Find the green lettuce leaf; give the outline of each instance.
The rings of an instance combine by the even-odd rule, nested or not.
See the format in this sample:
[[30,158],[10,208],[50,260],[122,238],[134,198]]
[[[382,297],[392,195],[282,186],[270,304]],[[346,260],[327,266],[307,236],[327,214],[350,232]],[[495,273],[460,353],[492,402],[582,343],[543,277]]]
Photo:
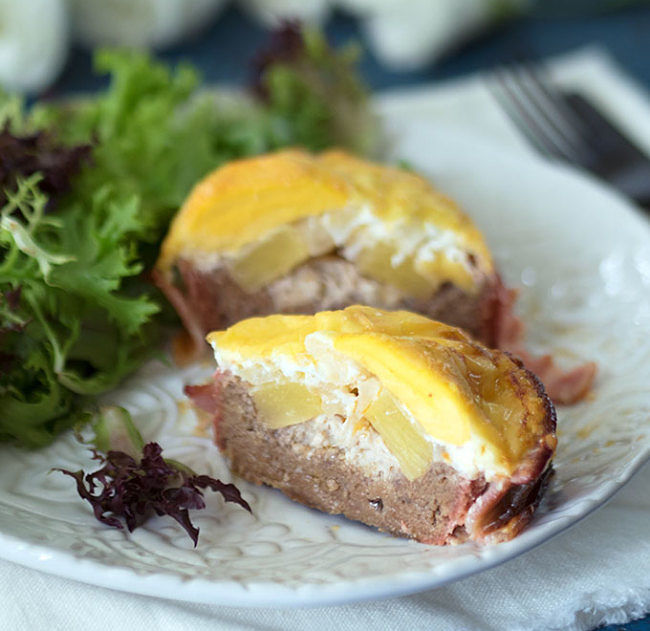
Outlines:
[[[39,191],[37,176],[23,181],[0,213],[0,245],[3,256],[0,266],[0,286],[5,297],[0,303],[0,345],[5,361],[0,377],[0,438],[12,438],[30,446],[46,444],[61,428],[61,417],[68,415],[67,426],[76,421],[81,400],[76,395],[94,395],[113,387],[142,361],[151,342],[153,330],[146,327],[159,308],[144,289],[133,296],[121,291],[123,279],[135,276],[143,267],[135,258],[135,249],[126,237],[137,227],[135,202],[120,204],[114,201],[105,189],[97,192],[90,208],[83,211],[74,203],[52,216],[45,213],[47,198]],[[11,291],[19,291],[19,296],[10,301],[7,297]]]
[[28,110],[15,96],[0,97],[0,145],[8,149],[0,155],[0,250],[0,438],[35,448],[48,443],[64,428],[74,425],[94,403],[94,397],[114,387],[161,346],[163,327],[172,321],[171,310],[146,278],[170,221],[193,186],[205,174],[227,161],[297,143],[315,151],[334,144],[365,152],[373,145],[366,95],[354,73],[352,56],[331,50],[317,35],[305,35],[297,58],[276,60],[265,66],[263,81],[267,87],[264,100],[224,96],[200,89],[199,75],[187,65],[172,69],[142,53],[100,50],[95,57],[97,72],[110,74],[110,87],[95,95],[62,103],[39,104]]
[[382,150],[382,140],[377,119],[370,108],[368,91],[356,72],[359,50],[353,43],[336,51],[319,30],[307,28],[302,29],[290,22],[274,34],[269,49],[258,56],[257,81],[254,87],[267,104],[275,146],[300,145],[318,151],[333,146],[343,147],[364,155],[377,155]]

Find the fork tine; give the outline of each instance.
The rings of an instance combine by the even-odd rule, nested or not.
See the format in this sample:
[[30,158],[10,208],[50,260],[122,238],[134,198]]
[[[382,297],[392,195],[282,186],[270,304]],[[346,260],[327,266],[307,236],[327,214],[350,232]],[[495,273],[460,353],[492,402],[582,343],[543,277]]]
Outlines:
[[519,87],[519,82],[512,75],[510,71],[503,69],[497,69],[493,74],[499,89],[492,92],[506,112],[510,115],[513,121],[534,145],[544,153],[552,157],[558,157],[572,162],[577,160],[577,156],[558,133],[540,118],[537,106],[533,107],[529,98]]
[[530,100],[531,104],[535,106],[538,113],[571,148],[574,153],[583,161],[589,157],[588,143],[584,133],[584,127],[578,117],[573,114],[547,79],[542,77],[541,70],[529,63],[525,63],[513,69],[513,76],[519,83],[520,88]]
[[539,132],[532,133],[529,123],[525,119],[525,115],[513,104],[512,97],[507,94],[507,88],[500,84],[500,79],[494,75],[494,79],[499,83],[498,88],[488,82],[490,91],[509,118],[532,145],[542,154],[551,157],[565,157],[561,155],[556,147],[545,140]]
[[569,107],[557,88],[554,87],[550,79],[549,69],[540,63],[534,64],[530,62],[524,62],[520,66],[526,73],[529,80],[535,87],[538,92],[545,98],[547,102],[552,104],[554,110],[558,115],[557,121],[569,127],[572,132],[584,142],[585,136],[588,132],[583,120]]

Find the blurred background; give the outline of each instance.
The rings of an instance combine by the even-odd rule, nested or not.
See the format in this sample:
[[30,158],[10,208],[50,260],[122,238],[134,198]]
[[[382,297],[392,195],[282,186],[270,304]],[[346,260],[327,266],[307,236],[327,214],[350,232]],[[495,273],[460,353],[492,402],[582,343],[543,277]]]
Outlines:
[[5,88],[35,94],[71,93],[100,87],[105,80],[92,74],[91,52],[96,46],[115,45],[152,49],[166,61],[189,60],[200,68],[206,81],[242,85],[250,78],[252,54],[268,39],[268,30],[283,20],[294,18],[322,26],[332,42],[340,44],[354,39],[362,47],[361,74],[373,90],[443,79],[490,67],[523,56],[545,57],[594,43],[606,48],[631,75],[650,87],[650,0],[207,0],[0,0],[0,82]]

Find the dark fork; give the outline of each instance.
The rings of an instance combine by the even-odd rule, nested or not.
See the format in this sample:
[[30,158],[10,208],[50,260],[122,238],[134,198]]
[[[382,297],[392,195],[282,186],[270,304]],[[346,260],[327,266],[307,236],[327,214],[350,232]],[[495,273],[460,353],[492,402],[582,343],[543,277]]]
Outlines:
[[631,141],[618,130],[583,96],[572,93],[564,93],[554,87],[543,68],[529,62],[500,68],[494,72],[494,82],[488,82],[492,92],[505,111],[521,131],[538,150],[549,157],[560,159],[579,166],[607,181],[639,205],[650,210],[650,159]]

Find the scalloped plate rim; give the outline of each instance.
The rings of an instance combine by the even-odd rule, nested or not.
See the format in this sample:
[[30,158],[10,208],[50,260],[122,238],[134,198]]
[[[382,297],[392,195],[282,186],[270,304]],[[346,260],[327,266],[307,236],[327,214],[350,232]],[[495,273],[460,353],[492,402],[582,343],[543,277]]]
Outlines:
[[[604,504],[633,477],[636,472],[650,459],[650,445],[646,445],[621,474],[581,498],[572,508],[554,520],[537,526],[533,525],[512,541],[493,546],[481,557],[454,559],[444,562],[442,573],[414,570],[373,577],[365,576],[327,584],[305,583],[298,587],[267,582],[250,582],[245,585],[231,580],[190,578],[164,573],[145,576],[131,568],[108,565],[102,562],[77,556],[73,553],[23,541],[18,537],[0,532],[0,557],[12,562],[36,569],[46,573],[115,590],[190,602],[234,606],[283,608],[340,604],[408,594],[435,588],[497,566],[542,544],[577,524]],[[650,229],[639,213],[620,195],[594,178],[568,166],[550,163],[533,155],[524,156],[480,139],[476,148],[477,138],[460,129],[441,130],[431,125],[434,134],[458,139],[462,143],[470,143],[479,151],[514,164],[525,160],[533,168],[576,182],[580,180],[583,186],[609,198],[625,221],[635,221],[650,236]],[[410,120],[411,125],[424,123]]]
[[[437,588],[494,568],[534,549],[572,528],[605,504],[650,460],[650,451],[640,455],[621,481],[613,482],[610,489],[601,498],[582,501],[588,508],[573,515],[566,515],[550,524],[542,536],[529,543],[526,531],[512,541],[491,547],[495,552],[489,560],[479,559],[469,568],[456,572],[448,572],[446,576],[432,578],[427,571],[413,571],[375,578],[366,577],[325,585],[318,583],[306,584],[298,589],[267,582],[250,583],[246,586],[232,581],[220,582],[203,579],[185,579],[165,574],[144,577],[134,570],[122,567],[112,567],[94,560],[79,558],[72,554],[35,544],[26,544],[18,538],[0,532],[0,558],[52,575],[117,591],[186,602],[233,607],[265,608],[270,606],[284,609],[338,605],[403,596]],[[170,595],[180,584],[185,591],[181,597]],[[98,579],[97,569],[110,574],[105,580]],[[24,549],[23,554],[12,554],[10,549],[17,544],[19,550]],[[160,593],[161,587],[169,590],[169,594]],[[354,594],[344,594],[350,588],[354,588]],[[44,564],[44,560],[54,562],[58,565]]]

